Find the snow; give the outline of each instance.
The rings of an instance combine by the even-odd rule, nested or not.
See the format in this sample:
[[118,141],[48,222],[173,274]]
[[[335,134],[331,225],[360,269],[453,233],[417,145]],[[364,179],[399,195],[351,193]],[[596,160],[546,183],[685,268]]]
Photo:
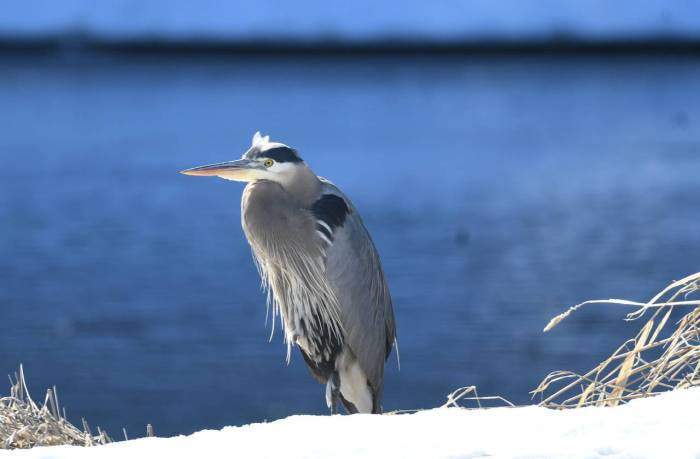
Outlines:
[[686,39],[700,39],[700,0],[670,2],[663,0],[621,0],[613,2],[606,0],[451,0],[384,2],[361,0],[346,2],[322,0],[244,0],[233,2],[225,0],[203,0],[187,2],[164,0],[4,0],[0,17],[0,37],[7,39],[69,36],[98,41],[156,40],[165,42],[195,40],[230,42],[260,41],[363,42],[388,40],[466,41],[483,39],[496,40],[532,40],[566,38],[573,40],[633,39],[663,37]]
[[507,458],[557,457],[578,458],[700,458],[700,444],[697,440],[700,424],[697,409],[700,404],[700,387],[667,393],[654,398],[641,399],[616,408],[588,408],[565,411],[555,411],[537,407],[497,408],[478,410],[443,408],[402,415],[294,416],[273,422],[197,432],[191,435],[168,438],[145,438],[90,448],[64,446],[0,453],[16,458],[68,459],[144,457],[165,458],[193,457],[300,458],[390,457],[413,458],[475,458],[484,457]]

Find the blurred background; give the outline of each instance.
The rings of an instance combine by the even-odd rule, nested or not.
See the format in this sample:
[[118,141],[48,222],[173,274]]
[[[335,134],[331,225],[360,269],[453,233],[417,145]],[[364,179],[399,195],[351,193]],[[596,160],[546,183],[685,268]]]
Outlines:
[[240,183],[180,176],[179,169],[240,157],[256,129],[296,148],[318,174],[332,178],[354,200],[378,246],[394,298],[401,355],[400,372],[393,354],[387,365],[385,410],[434,407],[458,386],[477,385],[481,395],[501,395],[517,403],[529,403],[529,393],[550,370],[585,370],[606,356],[639,325],[625,323],[621,307],[591,306],[546,335],[541,332],[550,317],[585,299],[618,297],[645,301],[670,281],[697,271],[700,254],[700,1],[546,1],[540,0],[402,2],[254,1],[17,0],[3,2],[0,26],[0,374],[13,372],[23,362],[35,399],[54,383],[73,423],[83,417],[118,437],[122,427],[135,437],[151,422],[157,435],[175,435],[303,413],[326,414],[324,387],[313,382],[296,350],[288,367],[279,331],[269,344],[270,324],[265,324],[265,299],[240,224]]

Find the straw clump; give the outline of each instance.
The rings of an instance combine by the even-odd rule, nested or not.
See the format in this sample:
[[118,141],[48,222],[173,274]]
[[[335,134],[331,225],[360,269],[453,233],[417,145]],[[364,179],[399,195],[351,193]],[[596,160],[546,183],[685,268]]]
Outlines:
[[[542,398],[539,405],[552,408],[572,408],[588,406],[614,406],[636,398],[652,396],[664,391],[700,385],[700,301],[691,297],[700,290],[700,272],[671,283],[646,303],[614,299],[589,301],[572,307],[549,322],[544,331],[549,331],[578,309],[589,304],[605,303],[638,308],[626,316],[627,321],[637,320],[650,313],[649,317],[634,338],[628,340],[597,366],[584,374],[567,371],[557,371],[549,374],[531,394]],[[672,313],[689,309],[679,321],[669,323]]]
[[0,398],[0,449],[32,448],[36,446],[65,445],[89,446],[110,443],[111,439],[99,426],[97,435],[93,435],[87,423],[83,419],[83,430],[77,428],[66,419],[65,412],[60,407],[55,387],[48,390],[43,405],[39,406],[32,400],[27,387],[22,366],[20,365],[19,373],[10,379],[11,387],[9,396]]

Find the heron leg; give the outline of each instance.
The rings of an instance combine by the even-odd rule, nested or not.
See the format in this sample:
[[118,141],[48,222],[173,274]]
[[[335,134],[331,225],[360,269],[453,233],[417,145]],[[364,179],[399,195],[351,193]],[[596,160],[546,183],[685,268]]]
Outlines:
[[330,415],[338,414],[338,406],[340,399],[340,380],[338,372],[334,371],[331,376],[328,380],[326,390],[326,395],[327,403],[330,409]]

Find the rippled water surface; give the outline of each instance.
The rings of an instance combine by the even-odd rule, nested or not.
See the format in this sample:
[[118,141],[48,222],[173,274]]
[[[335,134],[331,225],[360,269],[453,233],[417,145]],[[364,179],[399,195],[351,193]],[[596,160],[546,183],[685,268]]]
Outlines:
[[69,55],[61,57],[0,57],[0,374],[13,372],[22,361],[36,399],[54,383],[74,423],[83,417],[116,435],[123,426],[136,437],[151,422],[158,434],[168,435],[305,413],[325,413],[324,389],[311,379],[298,353],[287,367],[280,333],[269,344],[263,296],[239,220],[240,183],[178,175],[182,168],[239,157],[257,129],[297,148],[316,172],[333,180],[354,199],[380,251],[395,302],[401,354],[401,371],[392,355],[387,367],[385,409],[429,407],[442,403],[446,393],[462,385],[477,385],[482,395],[499,394],[521,404],[548,370],[585,370],[633,332],[619,308],[589,307],[547,335],[540,332],[549,319],[569,305],[591,298],[625,297],[644,300],[671,280],[698,270],[700,251],[700,60],[684,56],[620,57],[312,57],[90,57]]

